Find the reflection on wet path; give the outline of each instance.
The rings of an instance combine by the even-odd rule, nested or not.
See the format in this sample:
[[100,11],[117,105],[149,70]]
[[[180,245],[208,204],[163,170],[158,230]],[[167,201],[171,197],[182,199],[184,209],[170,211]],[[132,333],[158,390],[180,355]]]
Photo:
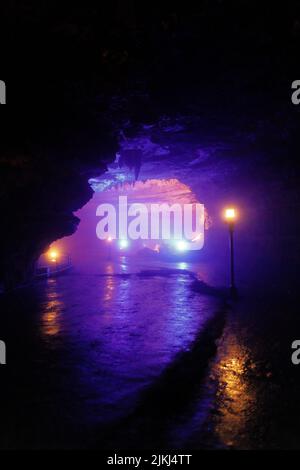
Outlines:
[[239,343],[239,339],[232,332],[226,337],[226,341],[221,345],[219,353],[220,358],[213,369],[212,378],[217,381],[216,405],[218,408],[218,416],[215,429],[216,437],[223,446],[229,447],[234,445],[240,448],[247,448],[250,444],[247,442],[248,420],[255,411],[256,398],[256,389],[252,385],[247,376],[248,368],[254,368],[255,364],[251,362],[250,355],[245,346]]
[[300,437],[299,426],[300,406],[299,399],[300,389],[299,370],[291,363],[291,332],[299,332],[300,324],[297,296],[287,300],[285,291],[274,289],[269,292],[264,291],[260,295],[256,290],[256,296],[250,291],[244,293],[244,297],[233,305],[226,322],[226,326],[219,344],[217,355],[213,361],[207,386],[212,390],[210,403],[211,411],[201,429],[193,435],[190,441],[193,447],[244,449],[300,449]]
[[48,335],[51,336],[59,334],[60,330],[60,322],[64,304],[60,297],[58,293],[57,287],[57,279],[53,278],[48,280],[48,288],[46,292],[46,299],[43,305],[43,314],[41,324],[41,329],[44,335]]
[[[7,413],[3,418],[1,434],[5,433],[5,422],[13,423],[11,432],[6,434],[7,446],[84,446],[95,440],[94,432],[133,413],[145,392],[163,376],[169,368],[163,387],[166,393],[172,393],[169,384],[180,394],[184,389],[184,384],[180,383],[180,368],[176,368],[178,364],[189,364],[188,380],[192,381],[198,366],[193,350],[195,343],[201,351],[201,341],[196,341],[204,327],[213,317],[219,305],[219,299],[212,296],[201,295],[192,288],[195,278],[190,271],[156,266],[151,269],[130,265],[124,260],[118,264],[107,262],[99,274],[83,274],[75,273],[42,282],[26,294],[20,291],[12,297],[6,297],[2,306],[10,313],[5,319],[4,331],[11,354],[4,396],[9,402]],[[22,422],[14,409],[24,409]],[[148,407],[144,407],[140,415],[146,417]],[[16,317],[19,341],[15,340]],[[20,362],[20,358],[24,359],[27,368]]]
[[78,447],[123,448],[131,447],[192,449],[213,448],[253,449],[266,448],[299,448],[300,385],[299,369],[290,362],[290,346],[300,330],[299,303],[292,296],[287,306],[285,294],[281,298],[278,289],[267,295],[264,285],[262,294],[245,293],[234,304],[226,301],[221,290],[210,287],[197,279],[204,271],[201,266],[132,263],[124,258],[120,263],[107,262],[94,274],[75,273],[41,282],[37,285],[0,298],[2,316],[1,335],[7,346],[7,366],[1,370],[1,404],[0,436],[2,448]]

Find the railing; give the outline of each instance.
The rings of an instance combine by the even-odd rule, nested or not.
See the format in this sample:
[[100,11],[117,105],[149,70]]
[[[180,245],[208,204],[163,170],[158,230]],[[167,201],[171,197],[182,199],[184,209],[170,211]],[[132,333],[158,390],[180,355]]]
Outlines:
[[67,255],[65,256],[60,256],[60,258],[56,260],[52,260],[47,262],[42,258],[38,262],[35,268],[35,278],[48,278],[59,274],[70,269],[72,266],[71,257]]

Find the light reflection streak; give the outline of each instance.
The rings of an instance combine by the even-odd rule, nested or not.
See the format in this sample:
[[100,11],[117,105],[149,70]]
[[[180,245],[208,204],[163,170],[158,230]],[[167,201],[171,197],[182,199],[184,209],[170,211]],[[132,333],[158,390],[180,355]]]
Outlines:
[[57,290],[56,279],[48,279],[49,290],[47,290],[46,302],[43,304],[41,328],[43,334],[47,336],[55,336],[59,333],[61,328],[60,323],[60,317],[64,304],[60,299]]
[[218,382],[217,398],[218,408],[218,415],[216,427],[216,432],[221,442],[227,446],[248,447],[245,436],[245,432],[247,429],[247,423],[255,407],[256,399],[256,392],[247,379],[247,372],[250,361],[249,351],[239,343],[237,338],[232,334],[226,341],[227,345],[225,351],[221,351],[221,359],[216,366],[215,374]]
[[106,275],[105,282],[105,290],[104,301],[107,302],[111,301],[112,300],[115,287],[115,283],[113,275],[114,273],[113,265],[112,264],[108,264],[106,267],[105,271],[107,276]]

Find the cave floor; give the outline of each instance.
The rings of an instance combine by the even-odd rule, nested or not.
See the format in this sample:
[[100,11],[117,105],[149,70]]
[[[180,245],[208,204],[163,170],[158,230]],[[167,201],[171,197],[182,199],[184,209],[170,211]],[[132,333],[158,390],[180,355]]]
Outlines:
[[[6,313],[1,333],[7,344],[7,363],[1,388],[1,400],[4,405],[1,422],[1,448],[8,448],[129,448],[173,447],[178,448],[235,448],[298,447],[299,439],[296,408],[300,382],[290,358],[292,337],[290,333],[299,327],[295,299],[291,297],[289,305],[273,292],[269,295],[245,289],[239,299],[232,301],[217,295],[208,295],[196,286],[199,278],[211,286],[215,273],[208,263],[148,263],[122,260],[104,262],[98,273],[90,274],[74,270],[71,274],[39,282],[35,285],[1,297],[1,311]],[[285,322],[281,315],[285,308]]]

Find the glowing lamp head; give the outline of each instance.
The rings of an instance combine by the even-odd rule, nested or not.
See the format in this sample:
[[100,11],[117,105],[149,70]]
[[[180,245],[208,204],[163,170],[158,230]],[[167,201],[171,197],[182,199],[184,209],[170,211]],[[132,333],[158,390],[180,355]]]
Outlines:
[[176,249],[179,251],[185,251],[187,248],[187,243],[183,240],[181,240],[176,242]]
[[58,252],[55,250],[51,250],[49,253],[49,257],[52,262],[53,260],[53,262],[57,260],[58,256]]
[[128,240],[124,239],[123,239],[119,241],[119,245],[120,249],[126,249],[129,245]]
[[236,219],[236,210],[233,208],[228,208],[226,209],[224,214],[226,221],[230,222],[234,222]]

